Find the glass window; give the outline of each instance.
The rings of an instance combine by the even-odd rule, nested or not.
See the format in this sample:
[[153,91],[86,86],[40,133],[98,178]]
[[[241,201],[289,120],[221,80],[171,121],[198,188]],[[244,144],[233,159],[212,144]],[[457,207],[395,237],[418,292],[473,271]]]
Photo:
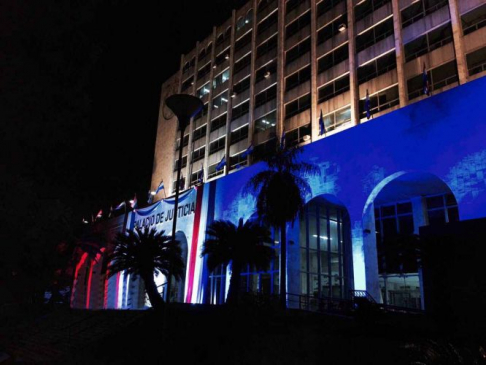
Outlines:
[[396,58],[395,51],[392,51],[358,68],[357,74],[359,84],[363,83],[381,75],[387,72],[396,68]]
[[344,1],[345,0],[326,0],[319,2],[317,5],[317,16],[321,16],[322,15],[333,8],[335,6],[340,3]]
[[486,71],[486,47],[477,50],[471,53],[466,56],[469,73],[470,76]]
[[285,106],[285,118],[287,119],[300,113],[310,108],[310,94],[307,94],[291,102],[286,105]]
[[274,111],[260,118],[255,121],[255,133],[267,130],[268,129],[273,128],[275,131],[276,123],[276,111]]
[[218,66],[225,62],[227,59],[228,61],[230,56],[229,51],[230,53],[229,49],[227,49],[216,56],[215,61],[215,66]]
[[193,57],[190,61],[186,62],[183,68],[183,73],[187,72],[191,67],[194,67],[195,63],[195,57]]
[[247,138],[248,136],[248,125],[246,125],[232,132],[231,133],[231,140],[230,138],[231,144],[234,144],[238,142]]
[[277,68],[276,62],[272,61],[259,69],[256,72],[255,78],[256,78],[255,82],[257,83],[271,76],[271,75],[276,73],[276,66]]
[[349,90],[350,87],[349,74],[348,74],[327,84],[319,89],[318,92],[319,97],[318,102],[321,103],[328,100]]
[[[379,92],[369,97],[370,103],[370,112],[371,116],[376,113],[381,112],[388,109],[393,107],[399,105],[399,101],[398,86],[395,86]],[[366,98],[360,100],[359,106],[360,114],[360,119],[365,118],[367,113],[365,106],[365,102]]]
[[292,62],[310,51],[310,47],[311,43],[310,38],[307,38],[307,39],[301,42],[286,52],[286,65],[290,64]]
[[323,116],[325,128],[325,132],[329,132],[351,121],[351,111],[349,106],[344,108]]
[[317,44],[320,44],[330,39],[347,27],[347,14],[343,14],[338,18],[331,23],[318,30],[317,35]]
[[235,74],[251,64],[251,53],[248,54],[236,62],[235,61],[234,69]]
[[349,48],[347,43],[324,56],[318,60],[318,73],[321,73],[346,60],[349,58]]
[[225,114],[211,121],[211,131],[212,132],[226,125],[227,114],[225,112]]
[[277,86],[276,84],[261,92],[255,96],[255,108],[256,108],[276,98]]
[[257,58],[261,57],[270,51],[276,48],[278,40],[277,35],[275,35],[257,47]]
[[202,98],[210,92],[209,83],[204,84],[202,87],[197,90],[197,94],[199,98]]
[[311,130],[310,123],[308,124],[300,127],[291,131],[287,131],[285,135],[285,139],[287,147],[288,146],[294,146],[304,142],[304,141],[309,140],[310,140]]
[[390,0],[366,0],[359,3],[359,4],[355,6],[355,20],[356,22],[362,19],[368,15],[372,13],[377,9],[390,2],[392,1]]
[[306,67],[305,67],[286,78],[285,83],[285,91],[287,92],[297,86],[309,80],[311,76],[311,69],[310,65]]
[[[456,60],[452,61],[437,67],[429,71],[428,72],[429,87],[431,92],[439,89],[451,84],[458,82],[457,69]],[[409,101],[420,96],[423,95],[424,86],[423,83],[423,76],[424,75],[420,74],[412,78],[407,81],[409,97]]]
[[452,42],[452,29],[450,23],[448,23],[433,30],[404,45],[405,56],[406,58],[406,63],[420,56],[432,51],[445,45]]
[[232,120],[234,120],[248,113],[249,111],[249,101],[247,101],[237,106],[232,109]]
[[274,11],[272,14],[259,23],[257,30],[257,35],[261,34],[274,25],[278,24],[278,11]]
[[212,154],[221,150],[225,148],[226,137],[222,137],[210,143],[209,155],[210,154]]
[[247,45],[251,43],[252,37],[252,32],[249,32],[235,42],[235,52],[239,51]]
[[208,63],[198,71],[197,78],[200,79],[204,77],[205,76],[210,73],[211,67],[211,63]]
[[297,19],[288,25],[286,27],[286,39],[287,39],[296,34],[301,30],[307,26],[310,25],[311,15],[309,10],[308,12],[303,15],[302,15]]
[[306,0],[288,0],[286,4],[286,14],[288,14],[293,10],[299,6],[301,4],[305,3]]
[[205,147],[203,147],[196,150],[192,153],[192,161],[193,163],[204,158],[205,152]]
[[194,129],[193,136],[193,142],[198,140],[206,136],[207,126],[205,125],[201,127],[195,130]]
[[401,14],[402,16],[402,27],[404,28],[410,25],[428,15],[447,5],[448,5],[448,0],[418,0],[406,8],[402,10]]
[[218,75],[214,77],[213,82],[213,89],[223,84],[227,81],[229,80],[229,68]]
[[478,7],[471,11],[461,17],[464,36],[465,35],[469,34],[485,26],[486,26],[486,4],[482,4],[484,5]]
[[190,78],[183,82],[181,89],[183,91],[187,90],[188,88],[194,84],[194,79],[192,75]]
[[393,22],[393,18],[391,17],[385,21],[380,23],[364,33],[356,37],[356,51],[360,52],[365,49],[390,36],[394,34]]
[[222,107],[226,107],[228,102],[228,93],[227,91],[225,92],[213,99],[213,101],[212,105],[213,109],[217,109]]
[[246,90],[249,89],[250,85],[250,78],[248,75],[248,77],[244,79],[235,85],[233,87],[233,91],[236,95],[240,94]]

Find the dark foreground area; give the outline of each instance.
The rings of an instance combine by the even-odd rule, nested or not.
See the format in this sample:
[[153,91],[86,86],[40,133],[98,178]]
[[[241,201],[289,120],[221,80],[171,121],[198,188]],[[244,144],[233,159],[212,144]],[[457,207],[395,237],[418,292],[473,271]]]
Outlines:
[[166,314],[152,311],[84,311],[61,308],[42,312],[27,312],[20,318],[3,316],[0,331],[0,351],[8,354],[11,358],[0,364],[27,363],[60,364],[132,364],[155,363],[209,364],[405,364],[409,365],[432,364],[486,364],[482,341],[476,336],[448,332],[445,325],[432,321],[423,315],[379,313],[358,313],[349,317],[314,313],[295,310],[280,311],[273,308],[243,308],[235,309],[222,306],[172,305]]

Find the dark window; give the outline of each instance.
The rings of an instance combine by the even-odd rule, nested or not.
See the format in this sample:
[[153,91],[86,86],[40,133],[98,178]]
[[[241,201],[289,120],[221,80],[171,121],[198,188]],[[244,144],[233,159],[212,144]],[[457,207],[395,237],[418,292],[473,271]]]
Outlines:
[[197,129],[193,132],[193,141],[196,141],[206,136],[207,127],[205,124],[204,126]]
[[369,30],[362,34],[356,37],[356,47],[357,53],[365,49],[390,36],[394,34],[393,23],[393,18],[391,17],[383,22],[375,26]]
[[187,90],[191,85],[192,87],[194,80],[193,82],[194,78],[191,76],[190,78],[183,82],[181,89],[183,91]]
[[275,35],[260,45],[257,49],[257,58],[262,56],[266,54],[268,52],[277,47],[277,44],[278,40],[277,35]]
[[247,101],[237,106],[232,109],[232,120],[234,120],[248,113],[249,109],[249,101]]
[[307,39],[301,42],[286,52],[286,65],[287,65],[298,58],[310,51],[310,47],[311,43],[310,38],[307,38]]
[[319,96],[319,100],[318,98],[319,103],[323,102],[343,93],[349,90],[350,86],[349,75],[346,75],[322,87],[318,90]]
[[286,132],[285,137],[286,146],[290,147],[293,146],[297,145],[305,141],[304,137],[309,138],[311,134],[311,127],[310,123],[308,124],[300,127],[291,131]]
[[250,53],[235,63],[234,68],[234,72],[236,73],[240,71],[246,67],[251,64],[251,53]]
[[485,26],[486,26],[486,4],[485,4],[465,14],[461,17],[464,36],[465,35],[469,34]]
[[253,157],[253,158],[255,162],[261,160],[263,157],[274,154],[276,149],[276,145],[277,139],[273,138],[259,145],[254,148]]
[[219,54],[215,59],[215,65],[219,65],[223,63],[224,62],[229,59],[229,48]]
[[192,163],[193,163],[204,158],[205,152],[205,147],[203,147],[199,149],[194,151],[192,154]]
[[297,19],[288,25],[286,27],[286,39],[287,39],[294,35],[304,28],[310,24],[311,16],[310,11],[307,12],[307,13],[301,16]]
[[262,21],[258,26],[257,31],[257,35],[261,34],[274,25],[278,23],[278,11],[276,11]]
[[318,73],[324,72],[329,69],[343,61],[348,59],[349,53],[348,44],[345,44],[326,55],[318,60]]
[[404,45],[404,47],[406,62],[408,62],[418,57],[434,50],[443,46],[448,43],[452,42],[452,29],[450,23],[449,23],[435,29]]
[[[380,112],[400,104],[399,101],[398,86],[394,86],[378,93],[370,97],[370,114],[373,115],[376,113]],[[365,118],[366,116],[365,99],[361,99],[359,104],[360,118]]]
[[225,148],[225,145],[226,137],[222,137],[217,140],[210,143],[210,148],[209,153],[212,154],[221,150]]
[[[458,81],[456,61],[455,60],[428,71],[428,79],[431,92],[446,86],[454,83]],[[423,77],[422,73],[407,81],[409,101],[422,95],[424,87],[423,82]]]
[[208,171],[208,179],[216,176],[221,175],[224,173],[224,168],[219,170],[216,170],[216,168],[219,163],[219,162],[213,165],[209,166]]
[[[181,168],[183,168],[187,166],[187,156],[183,156],[182,160],[182,164]],[[175,162],[173,171],[177,171],[178,167],[178,164],[179,160],[176,160]]]
[[201,51],[198,56],[198,62],[206,56],[210,54],[211,54],[212,44],[213,43],[209,43],[207,47],[202,50]]
[[256,75],[255,76],[256,80],[254,81],[257,83],[261,81],[268,76],[273,75],[276,71],[276,66],[277,68],[276,62],[272,62],[262,67],[256,71]]
[[250,43],[251,43],[252,37],[252,33],[251,31],[249,32],[238,40],[236,41],[235,46],[235,52],[239,51],[240,50]]
[[309,80],[311,76],[311,69],[310,64],[309,66],[305,67],[286,78],[285,83],[285,91],[287,92],[297,86]]
[[394,51],[393,51],[374,60],[358,68],[357,73],[358,79],[358,83],[360,84],[372,79],[387,72],[396,68],[396,56]]
[[276,124],[276,111],[274,111],[256,120],[255,121],[255,133],[260,132],[272,128],[275,130]]
[[310,103],[311,101],[310,94],[307,94],[290,103],[285,106],[285,118],[287,119],[304,111],[310,108]]
[[467,60],[467,64],[470,76],[480,73],[486,70],[486,47],[484,47],[471,53],[466,56]]
[[200,79],[207,75],[210,71],[211,69],[211,65],[209,62],[207,65],[200,69],[199,70],[197,76],[198,79]]
[[276,96],[277,86],[275,85],[261,92],[255,96],[255,108],[256,108],[276,98]]
[[237,94],[239,94],[243,92],[248,89],[249,89],[250,85],[250,77],[248,77],[233,86],[233,92]]
[[239,168],[247,164],[247,157],[243,157],[243,152],[239,154],[234,156],[231,156],[230,159],[230,170],[232,170],[236,168]]
[[301,4],[302,4],[307,0],[288,0],[286,4],[286,14],[288,14],[297,7]]
[[230,138],[231,144],[234,144],[238,142],[247,138],[248,136],[248,125],[245,126],[240,128],[235,131],[231,132],[231,140]]
[[273,2],[276,1],[268,0],[261,0],[258,5],[257,12],[258,13],[262,12],[265,9]]
[[331,23],[320,29],[317,33],[317,43],[320,44],[331,38],[337,34],[340,33],[340,29],[343,24],[347,27],[347,14],[344,14]]
[[341,109],[330,114],[324,116],[323,119],[324,119],[325,131],[329,132],[351,121],[351,114],[350,107],[346,107],[342,109]]
[[[183,143],[182,147],[186,147],[188,145],[189,139],[189,135],[185,135],[183,138]],[[180,149],[179,148],[180,144],[180,138],[177,139],[176,150]]]
[[345,0],[322,0],[317,6],[317,15],[318,17],[322,15],[333,8],[335,6],[344,1]]
[[206,103],[203,107],[201,111],[200,111],[194,116],[194,120],[196,120],[202,117],[203,116],[207,115],[208,111],[208,103]]
[[366,0],[355,6],[355,21],[357,22],[381,7],[386,4],[392,1],[390,0]]
[[419,0],[403,10],[402,10],[401,14],[402,18],[402,27],[404,28],[410,25],[428,15],[447,5],[448,5],[448,0]]
[[215,119],[211,122],[211,127],[210,131],[212,132],[226,125],[227,114],[225,114]]
[[188,62],[186,62],[183,68],[183,73],[187,71],[192,67],[195,65],[195,57],[194,57]]

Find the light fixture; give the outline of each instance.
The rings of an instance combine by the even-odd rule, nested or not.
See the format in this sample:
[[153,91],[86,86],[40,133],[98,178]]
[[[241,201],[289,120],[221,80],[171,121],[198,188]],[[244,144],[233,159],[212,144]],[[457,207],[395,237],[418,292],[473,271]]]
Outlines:
[[304,135],[303,138],[303,140],[307,142],[308,141],[310,140],[310,135]]
[[339,32],[344,32],[346,29],[346,24],[342,23],[341,23],[338,28]]
[[230,58],[229,54],[226,54],[225,57],[226,61],[227,60]]
[[229,101],[225,98],[221,98],[222,101],[226,103],[227,102]]
[[213,66],[213,69],[216,69],[217,67],[217,65],[215,63]]
[[235,93],[234,91],[231,95],[231,98],[235,98],[237,95],[236,91]]
[[264,76],[264,77],[268,79],[271,75],[270,71],[267,71]]
[[191,83],[192,87],[194,85],[194,81],[192,81]]
[[134,204],[134,200],[133,199],[128,202],[133,205]]
[[155,191],[151,191],[150,193],[153,197],[154,195],[155,197],[156,193]]
[[215,104],[214,106],[213,104],[213,108],[217,109],[218,107],[219,109],[219,106]]

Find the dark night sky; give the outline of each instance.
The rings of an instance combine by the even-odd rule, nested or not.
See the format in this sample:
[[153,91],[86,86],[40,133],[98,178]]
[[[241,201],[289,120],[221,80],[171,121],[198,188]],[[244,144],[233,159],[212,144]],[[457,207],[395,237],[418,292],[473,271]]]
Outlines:
[[2,147],[0,170],[2,174],[19,177],[29,182],[39,199],[61,199],[69,204],[80,219],[132,196],[135,191],[139,191],[139,200],[145,199],[151,177],[161,83],[178,70],[181,53],[187,52],[210,33],[213,25],[218,25],[229,17],[232,9],[241,6],[244,1],[233,0],[191,1],[186,0],[150,2],[120,1],[55,1],[0,0],[0,142]]

